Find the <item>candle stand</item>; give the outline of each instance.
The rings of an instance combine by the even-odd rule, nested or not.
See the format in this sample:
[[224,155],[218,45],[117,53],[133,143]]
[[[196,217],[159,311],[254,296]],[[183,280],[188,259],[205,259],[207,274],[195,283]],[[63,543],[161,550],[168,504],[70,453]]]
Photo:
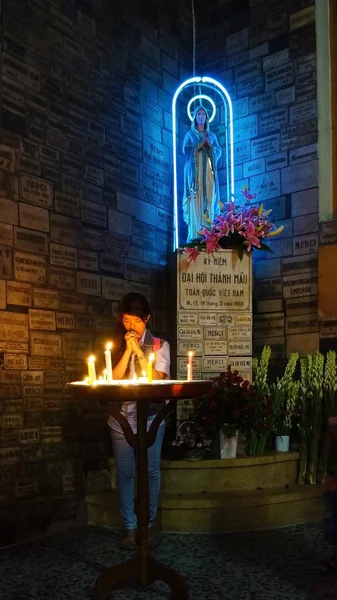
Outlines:
[[[212,381],[173,381],[167,380],[136,384],[125,380],[108,384],[90,386],[83,382],[75,382],[69,384],[72,394],[80,400],[86,398],[97,399],[103,410],[107,412],[118,421],[122,428],[128,444],[136,450],[137,466],[137,490],[136,511],[138,523],[139,541],[138,555],[125,562],[108,568],[97,579],[95,589],[95,597],[99,600],[107,598],[119,585],[128,580],[136,580],[142,587],[146,587],[156,580],[165,582],[171,588],[171,600],[188,600],[189,596],[187,585],[183,576],[176,570],[166,566],[153,558],[150,552],[148,537],[149,515],[149,494],[147,450],[154,443],[159,425],[175,407],[178,400],[192,398],[207,393],[212,385]],[[137,434],[134,434],[129,424],[119,411],[120,404],[129,401],[137,402]],[[160,403],[164,406],[155,417],[148,431],[147,427],[148,411],[150,403]]]

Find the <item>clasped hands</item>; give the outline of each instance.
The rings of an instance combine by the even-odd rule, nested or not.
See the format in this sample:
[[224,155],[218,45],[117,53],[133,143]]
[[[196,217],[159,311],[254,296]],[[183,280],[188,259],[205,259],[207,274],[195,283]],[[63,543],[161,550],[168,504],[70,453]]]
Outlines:
[[209,139],[207,134],[206,133],[205,139],[199,146],[199,151],[204,148],[209,149],[210,147]]
[[134,352],[139,356],[143,354],[143,352],[138,340],[136,333],[133,331],[127,331],[124,337],[126,342],[126,347],[130,352]]

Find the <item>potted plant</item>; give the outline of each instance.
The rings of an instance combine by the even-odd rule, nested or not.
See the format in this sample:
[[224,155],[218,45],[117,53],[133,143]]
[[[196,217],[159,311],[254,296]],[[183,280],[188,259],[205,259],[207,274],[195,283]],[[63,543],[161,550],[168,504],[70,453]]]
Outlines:
[[290,433],[293,425],[296,409],[299,390],[299,382],[294,382],[293,378],[299,357],[298,353],[292,353],[289,358],[282,378],[277,378],[276,382],[272,383],[270,387],[270,391],[273,402],[272,402],[275,418],[273,429],[276,435],[276,451],[289,451]]

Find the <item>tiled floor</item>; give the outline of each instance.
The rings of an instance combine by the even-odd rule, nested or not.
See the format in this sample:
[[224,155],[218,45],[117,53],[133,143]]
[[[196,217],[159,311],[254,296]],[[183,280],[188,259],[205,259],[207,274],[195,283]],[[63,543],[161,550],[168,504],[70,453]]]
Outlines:
[[[306,525],[272,531],[219,535],[179,534],[158,534],[155,554],[159,560],[180,570],[187,577],[191,600],[313,600],[317,597],[313,590],[320,562],[330,555],[330,549],[324,540],[322,523]],[[125,560],[130,554],[118,548],[119,534],[99,527],[82,526],[37,541],[0,549],[0,600],[90,600],[95,579],[103,567]],[[141,591],[134,588],[124,588],[112,593],[111,598],[117,600],[168,600],[168,588],[158,582],[146,591]]]

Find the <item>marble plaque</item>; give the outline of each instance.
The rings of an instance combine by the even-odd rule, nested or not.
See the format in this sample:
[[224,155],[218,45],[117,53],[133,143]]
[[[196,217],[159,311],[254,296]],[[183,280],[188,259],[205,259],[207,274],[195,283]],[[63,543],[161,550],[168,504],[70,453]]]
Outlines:
[[203,338],[203,327],[197,326],[179,326],[177,327],[178,339],[182,341],[185,340],[202,340]]
[[282,152],[266,157],[266,171],[269,171],[278,169],[286,167],[288,164],[288,156],[287,152]]
[[[0,197],[0,218],[2,222],[13,225],[18,225],[18,204],[4,198]],[[1,190],[0,193],[1,196]]]
[[283,298],[290,298],[317,295],[317,275],[311,274],[304,274],[306,275],[289,276],[283,278]]
[[[187,356],[181,357],[177,356],[177,369],[179,372],[183,372],[187,373],[187,369],[189,360]],[[193,357],[192,362],[193,373],[200,373],[201,371],[201,358],[197,357]]]
[[83,270],[94,271],[98,271],[98,253],[87,250],[79,250],[78,255],[78,264],[80,269]]
[[267,157],[272,154],[279,152],[280,144],[280,138],[279,134],[275,134],[256,140],[251,141],[251,158],[254,159],[265,157]]
[[286,168],[281,171],[281,184],[282,194],[293,193],[291,192],[301,191],[305,189],[317,187],[318,181],[318,167],[317,160],[313,160],[302,164],[300,168],[296,166],[291,166]]
[[82,271],[76,271],[76,292],[83,294],[97,296],[101,296],[101,276],[86,272]]
[[3,429],[19,429],[23,427],[23,414],[18,414],[12,413],[14,414],[4,414],[2,417],[2,425]]
[[261,300],[257,302],[257,312],[259,313],[280,312],[283,310],[283,302],[282,298],[278,298],[280,299],[265,300]]
[[8,199],[8,200],[12,200],[17,201],[19,197],[18,189],[19,189],[18,181],[18,177],[7,171],[0,171],[0,198],[4,197]]
[[288,112],[286,108],[281,107],[261,114],[259,116],[259,133],[262,135],[268,134],[272,132],[277,130],[282,129],[287,126],[288,122]]
[[237,142],[251,139],[253,137],[257,136],[258,132],[257,119],[257,115],[250,115],[236,120],[234,125],[235,129],[235,138]]
[[16,166],[15,161],[15,149],[9,146],[8,146],[1,144],[0,147],[0,169],[6,171],[8,171],[14,173],[15,171]]
[[228,354],[232,356],[248,355],[252,353],[252,342],[250,341],[228,341]]
[[84,181],[71,176],[67,174],[62,174],[62,187],[65,193],[79,198],[83,198],[85,194],[85,183]]
[[226,355],[228,351],[227,345],[227,341],[223,340],[212,340],[214,341],[209,340],[204,342],[204,354],[209,355]]
[[254,319],[254,333],[253,335],[254,339],[279,336],[284,335],[284,312],[272,312],[274,313],[256,315]]
[[276,104],[277,106],[281,106],[287,104],[289,104],[295,102],[296,93],[295,92],[295,88],[296,87],[293,86],[283,89],[277,91],[275,96]]
[[92,331],[95,329],[95,316],[77,314],[75,316],[75,327],[77,330]]
[[144,148],[143,152],[144,160],[145,164],[153,168],[161,171],[165,173],[169,171],[170,165],[170,158],[169,149],[165,146],[157,142],[146,136],[144,136],[143,142]]
[[40,356],[53,357],[62,357],[62,350],[61,335],[57,334],[46,333],[38,332],[32,332],[30,335],[30,350],[32,355]]
[[56,265],[74,268],[78,268],[78,260],[77,249],[72,247],[53,243],[50,243],[50,261],[51,265]]
[[[34,384],[35,385],[43,385],[43,372],[41,371],[34,371],[26,370],[22,372],[21,373],[21,381],[22,385]],[[27,369],[27,367],[24,368]]]
[[280,196],[281,192],[280,181],[280,171],[276,170],[263,174],[251,177],[250,182],[251,189],[258,194],[259,201],[263,201]]
[[260,280],[255,293],[257,300],[261,300],[282,298],[282,280],[280,276],[276,278],[267,279],[263,280]]
[[33,306],[37,308],[55,309],[59,308],[59,296],[57,291],[52,291],[52,290],[33,288]]
[[280,88],[290,85],[293,81],[293,64],[291,63],[281,65],[269,70],[265,74],[265,79],[266,91],[274,90]]
[[124,272],[124,268],[123,259],[116,254],[104,253],[100,253],[100,270],[107,271],[117,276],[123,276]]
[[80,216],[80,201],[77,197],[71,196],[62,192],[56,192],[55,190],[54,207],[55,211],[68,216],[68,217],[72,217],[79,218]]
[[[200,313],[199,315],[195,315],[193,314],[189,316],[197,319],[196,323],[191,322],[190,324],[197,324],[205,326],[215,325],[215,327],[218,323],[218,315],[214,314],[204,313]],[[184,313],[180,313],[182,318],[183,317],[185,316]],[[181,323],[179,319],[179,324],[184,324],[184,322]],[[207,339],[213,339],[213,337],[211,337]],[[206,331],[205,329],[205,333],[206,335]]]
[[104,173],[103,169],[89,165],[86,165],[85,170],[85,177],[86,181],[92,184],[100,187],[104,187]]
[[71,330],[75,329],[75,319],[74,314],[66,312],[56,312],[56,317],[55,315],[56,323],[56,328],[59,329]]
[[64,310],[71,310],[75,311],[84,312],[86,305],[85,297],[74,294],[68,293],[60,293],[60,308]]
[[186,342],[184,341],[178,341],[178,354],[182,355],[186,355],[187,353],[191,351],[197,356],[202,356],[204,353],[204,346],[203,342],[195,341]]
[[13,227],[9,224],[4,223],[0,223],[0,240],[4,246],[13,246],[14,244],[13,231]]
[[52,208],[53,196],[53,189],[51,184],[44,180],[39,178],[34,177],[21,173],[20,176],[20,180],[21,198],[27,202],[46,208]]
[[14,227],[14,244],[16,249],[28,252],[42,254],[48,254],[48,242],[47,235],[43,233],[34,231],[30,229],[26,229],[17,227]]
[[290,107],[290,124],[293,125],[300,123],[303,121],[307,121],[311,119],[315,119],[317,115],[317,105],[316,100],[311,100],[295,105],[297,106]]
[[199,321],[198,314],[188,313],[183,313],[179,312],[178,315],[178,324],[181,325],[198,325]]
[[105,232],[105,241],[106,251],[118,254],[120,256],[124,256],[129,254],[129,237],[115,233]]
[[25,355],[5,354],[4,357],[4,369],[14,369],[16,370],[27,369],[27,356]]
[[20,283],[12,281],[7,281],[7,304],[12,305],[25,306],[30,307],[32,304],[32,287],[30,284]]
[[225,327],[211,327],[208,326],[204,327],[204,340],[222,340],[227,339],[227,328]]
[[0,246],[0,278],[3,279],[11,279],[13,270],[12,267],[12,249],[5,246]]
[[229,35],[226,39],[227,54],[228,56],[236,53],[248,48],[248,29],[246,28]]
[[124,261],[125,278],[133,281],[146,284],[150,283],[150,269],[147,264],[127,257]]
[[266,71],[277,67],[281,65],[289,62],[289,48],[285,48],[277,52],[270,54],[267,56],[263,58],[263,70]]
[[49,285],[55,287],[61,290],[75,291],[75,272],[72,270],[67,270],[69,269],[54,266],[50,266],[49,271]]
[[306,333],[315,332],[319,330],[319,326],[317,316],[313,314],[306,314],[304,315],[287,316],[286,321],[286,334],[291,334]]
[[56,243],[71,246],[78,246],[79,228],[79,221],[66,216],[60,215],[56,213],[50,213],[50,227],[51,231],[50,236],[51,241]]
[[238,83],[236,87],[238,96],[250,96],[258,94],[264,90],[264,81],[263,76],[258,75],[245,80],[245,81]]
[[337,336],[337,327],[336,323],[330,322],[322,322],[320,325],[320,334],[321,338],[325,339],[330,338],[336,338]]
[[270,91],[251,98],[249,98],[249,113],[256,113],[262,110],[268,110],[273,107],[275,103],[275,99],[274,92]]
[[308,7],[290,15],[290,30],[297,29],[315,21],[315,9],[314,5],[309,7]]
[[235,310],[236,312],[250,310],[251,263],[248,256],[244,255],[242,262],[232,265],[231,251],[220,251],[217,255],[207,256],[203,253],[198,257],[196,262],[188,265],[186,255],[182,254],[178,256],[179,263],[178,276],[178,287],[179,309],[188,310],[210,310],[214,311]]
[[321,222],[320,225],[320,245],[331,244],[337,244],[337,218],[336,220]]
[[29,328],[35,330],[55,331],[56,327],[55,320],[55,312],[46,310],[29,309]]
[[243,173],[244,177],[250,177],[254,175],[260,174],[265,172],[266,168],[265,167],[265,159],[263,158],[259,158],[245,163],[244,165],[244,169]]
[[32,229],[44,232],[49,232],[49,211],[43,208],[32,205],[19,202],[19,214],[20,226],[28,229]]
[[294,315],[313,314],[317,315],[317,296],[306,296],[301,298],[290,298],[286,300],[286,315],[288,316]]
[[317,272],[318,266],[318,254],[310,254],[299,257],[297,256],[289,258],[282,259],[282,275],[286,275],[307,272]]
[[206,372],[217,372],[219,373],[225,371],[225,370],[227,366],[227,357],[221,356],[203,356],[202,361],[202,370]]
[[156,205],[158,196],[169,198],[171,193],[171,181],[169,175],[166,173],[156,169],[150,168],[146,165],[141,165],[141,173],[140,190],[142,199]]
[[239,163],[243,163],[250,160],[250,144],[249,140],[247,140],[242,142],[234,144],[234,160],[235,164]]
[[25,254],[21,252],[14,252],[14,268],[15,280],[40,284],[46,284],[46,260],[42,257],[31,254]]
[[229,327],[228,330],[228,340],[234,340],[238,341],[241,340],[251,340],[252,338],[252,331],[251,327]]
[[102,231],[98,231],[93,229],[83,228],[82,226],[81,231],[81,245],[86,248],[93,250],[104,250],[104,234]]
[[64,356],[67,359],[76,359],[85,360],[92,352],[92,338],[91,334],[87,333],[80,333],[63,333],[62,336],[63,340]]
[[81,221],[85,223],[104,228],[108,227],[107,226],[107,219],[106,208],[102,205],[100,205],[82,200],[81,205]]
[[131,119],[129,119],[123,115],[121,115],[121,130],[123,134],[130,137],[135,140],[140,141],[142,140],[142,128],[139,121],[137,122]]

